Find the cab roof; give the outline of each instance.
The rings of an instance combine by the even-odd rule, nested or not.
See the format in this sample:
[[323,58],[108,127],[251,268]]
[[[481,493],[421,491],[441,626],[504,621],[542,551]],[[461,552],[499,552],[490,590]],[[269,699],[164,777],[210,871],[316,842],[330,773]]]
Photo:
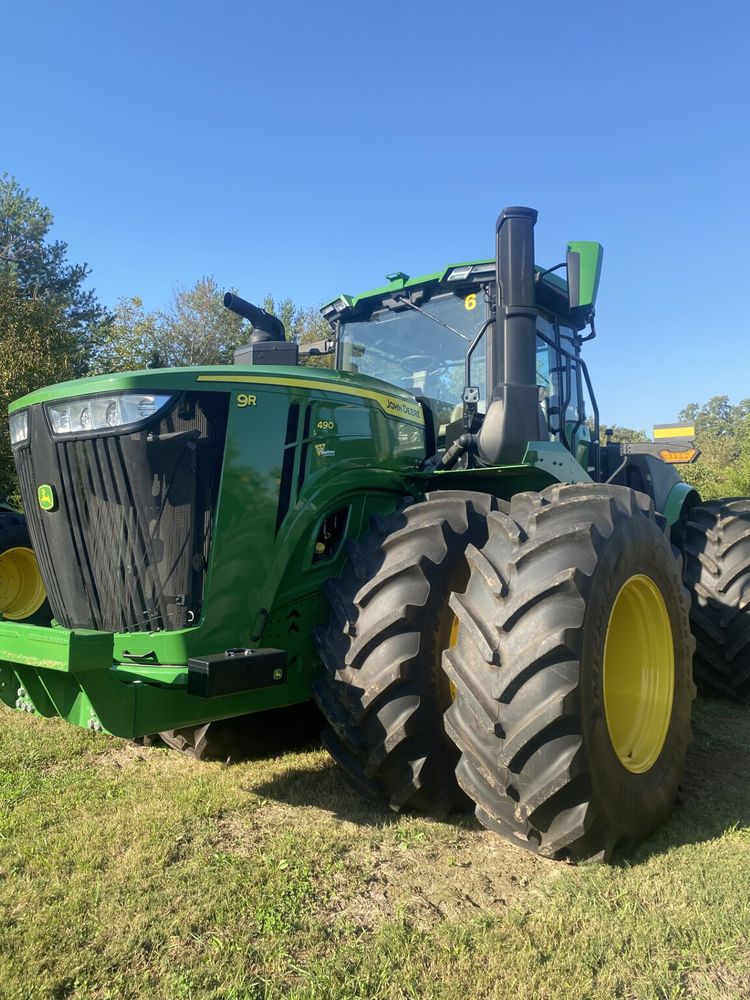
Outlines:
[[[495,259],[480,259],[449,264],[439,271],[415,277],[399,272],[386,275],[387,284],[364,292],[358,295],[343,293],[323,305],[320,312],[332,324],[340,319],[355,318],[367,315],[398,293],[423,290],[429,295],[437,291],[453,291],[457,293],[495,279]],[[566,280],[553,273],[544,273],[544,269],[538,266],[534,269],[541,278],[537,287],[540,304],[563,316],[569,316]]]

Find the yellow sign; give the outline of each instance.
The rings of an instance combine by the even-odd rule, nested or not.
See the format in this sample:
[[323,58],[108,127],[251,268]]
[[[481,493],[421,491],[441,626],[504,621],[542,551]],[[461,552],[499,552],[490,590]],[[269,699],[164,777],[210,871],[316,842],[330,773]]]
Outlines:
[[694,438],[695,434],[695,427],[691,424],[673,424],[669,425],[654,425],[654,441],[667,439],[686,438]]

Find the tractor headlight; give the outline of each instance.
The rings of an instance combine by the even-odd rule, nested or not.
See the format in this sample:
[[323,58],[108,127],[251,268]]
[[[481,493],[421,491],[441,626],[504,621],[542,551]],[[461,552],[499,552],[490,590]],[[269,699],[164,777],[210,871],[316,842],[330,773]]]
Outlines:
[[28,440],[29,434],[28,411],[24,410],[10,415],[9,420],[9,426],[11,445],[15,446],[23,444]]
[[85,397],[45,404],[53,435],[78,434],[124,428],[141,423],[148,419],[168,404],[173,399],[172,395],[147,393],[127,392],[103,396]]

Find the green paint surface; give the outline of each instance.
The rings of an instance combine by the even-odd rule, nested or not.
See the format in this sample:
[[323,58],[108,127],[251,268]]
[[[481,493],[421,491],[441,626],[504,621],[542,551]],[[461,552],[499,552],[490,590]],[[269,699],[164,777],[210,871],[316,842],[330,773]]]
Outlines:
[[595,305],[600,279],[603,257],[603,247],[599,243],[591,241],[573,241],[568,244],[568,250],[578,254],[580,263],[579,306]]

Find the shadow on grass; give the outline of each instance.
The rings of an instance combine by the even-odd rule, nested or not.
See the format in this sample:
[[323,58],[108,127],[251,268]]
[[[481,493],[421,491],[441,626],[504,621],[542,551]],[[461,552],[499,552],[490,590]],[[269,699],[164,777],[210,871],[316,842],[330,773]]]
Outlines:
[[[617,859],[626,864],[636,863],[674,847],[716,839],[735,826],[750,826],[750,707],[738,706],[721,699],[699,698],[695,704],[693,714],[693,741],[689,752],[678,802],[670,820],[631,855]],[[303,755],[293,763],[285,773],[253,787],[253,793],[295,806],[311,806],[331,811],[341,819],[364,825],[381,826],[397,821],[398,815],[364,801],[346,782],[335,763],[321,765],[318,757],[308,763]],[[447,818],[446,822],[466,828],[482,829],[471,815],[459,814]]]
[[[398,813],[389,809],[386,805],[369,801],[355,788],[349,785],[341,768],[328,755],[324,757],[319,753],[291,753],[283,770],[267,780],[254,782],[246,789],[255,795],[298,808],[303,807],[320,809],[331,813],[341,820],[368,827],[379,828],[397,823],[405,815],[426,818],[420,813]],[[483,829],[470,811],[454,813],[436,821],[464,829]],[[318,739],[315,743],[307,747],[320,749],[322,743]],[[430,822],[436,822],[435,817],[430,817]]]
[[734,827],[750,827],[750,707],[733,704],[723,699],[699,698],[693,706],[693,740],[688,753],[685,771],[677,804],[670,820],[634,853],[629,862],[637,862],[674,847],[700,843],[715,839]]
[[[310,701],[289,706],[210,722],[200,744],[200,756],[195,750],[196,738],[194,734],[203,732],[205,726],[189,726],[184,729],[173,730],[171,736],[165,732],[133,741],[148,746],[170,746],[190,757],[230,764],[271,759],[289,751],[320,748],[323,719],[316,707]],[[186,744],[180,745],[170,741],[184,739]]]
[[[396,813],[385,806],[370,802],[348,784],[341,770],[332,759],[322,762],[317,754],[308,761],[304,755],[297,756],[282,773],[269,780],[252,785],[253,794],[296,807],[312,807],[333,813],[338,819],[359,825],[380,828],[399,822],[404,813]],[[443,820],[446,824],[463,828],[482,829],[471,813],[454,813]]]

